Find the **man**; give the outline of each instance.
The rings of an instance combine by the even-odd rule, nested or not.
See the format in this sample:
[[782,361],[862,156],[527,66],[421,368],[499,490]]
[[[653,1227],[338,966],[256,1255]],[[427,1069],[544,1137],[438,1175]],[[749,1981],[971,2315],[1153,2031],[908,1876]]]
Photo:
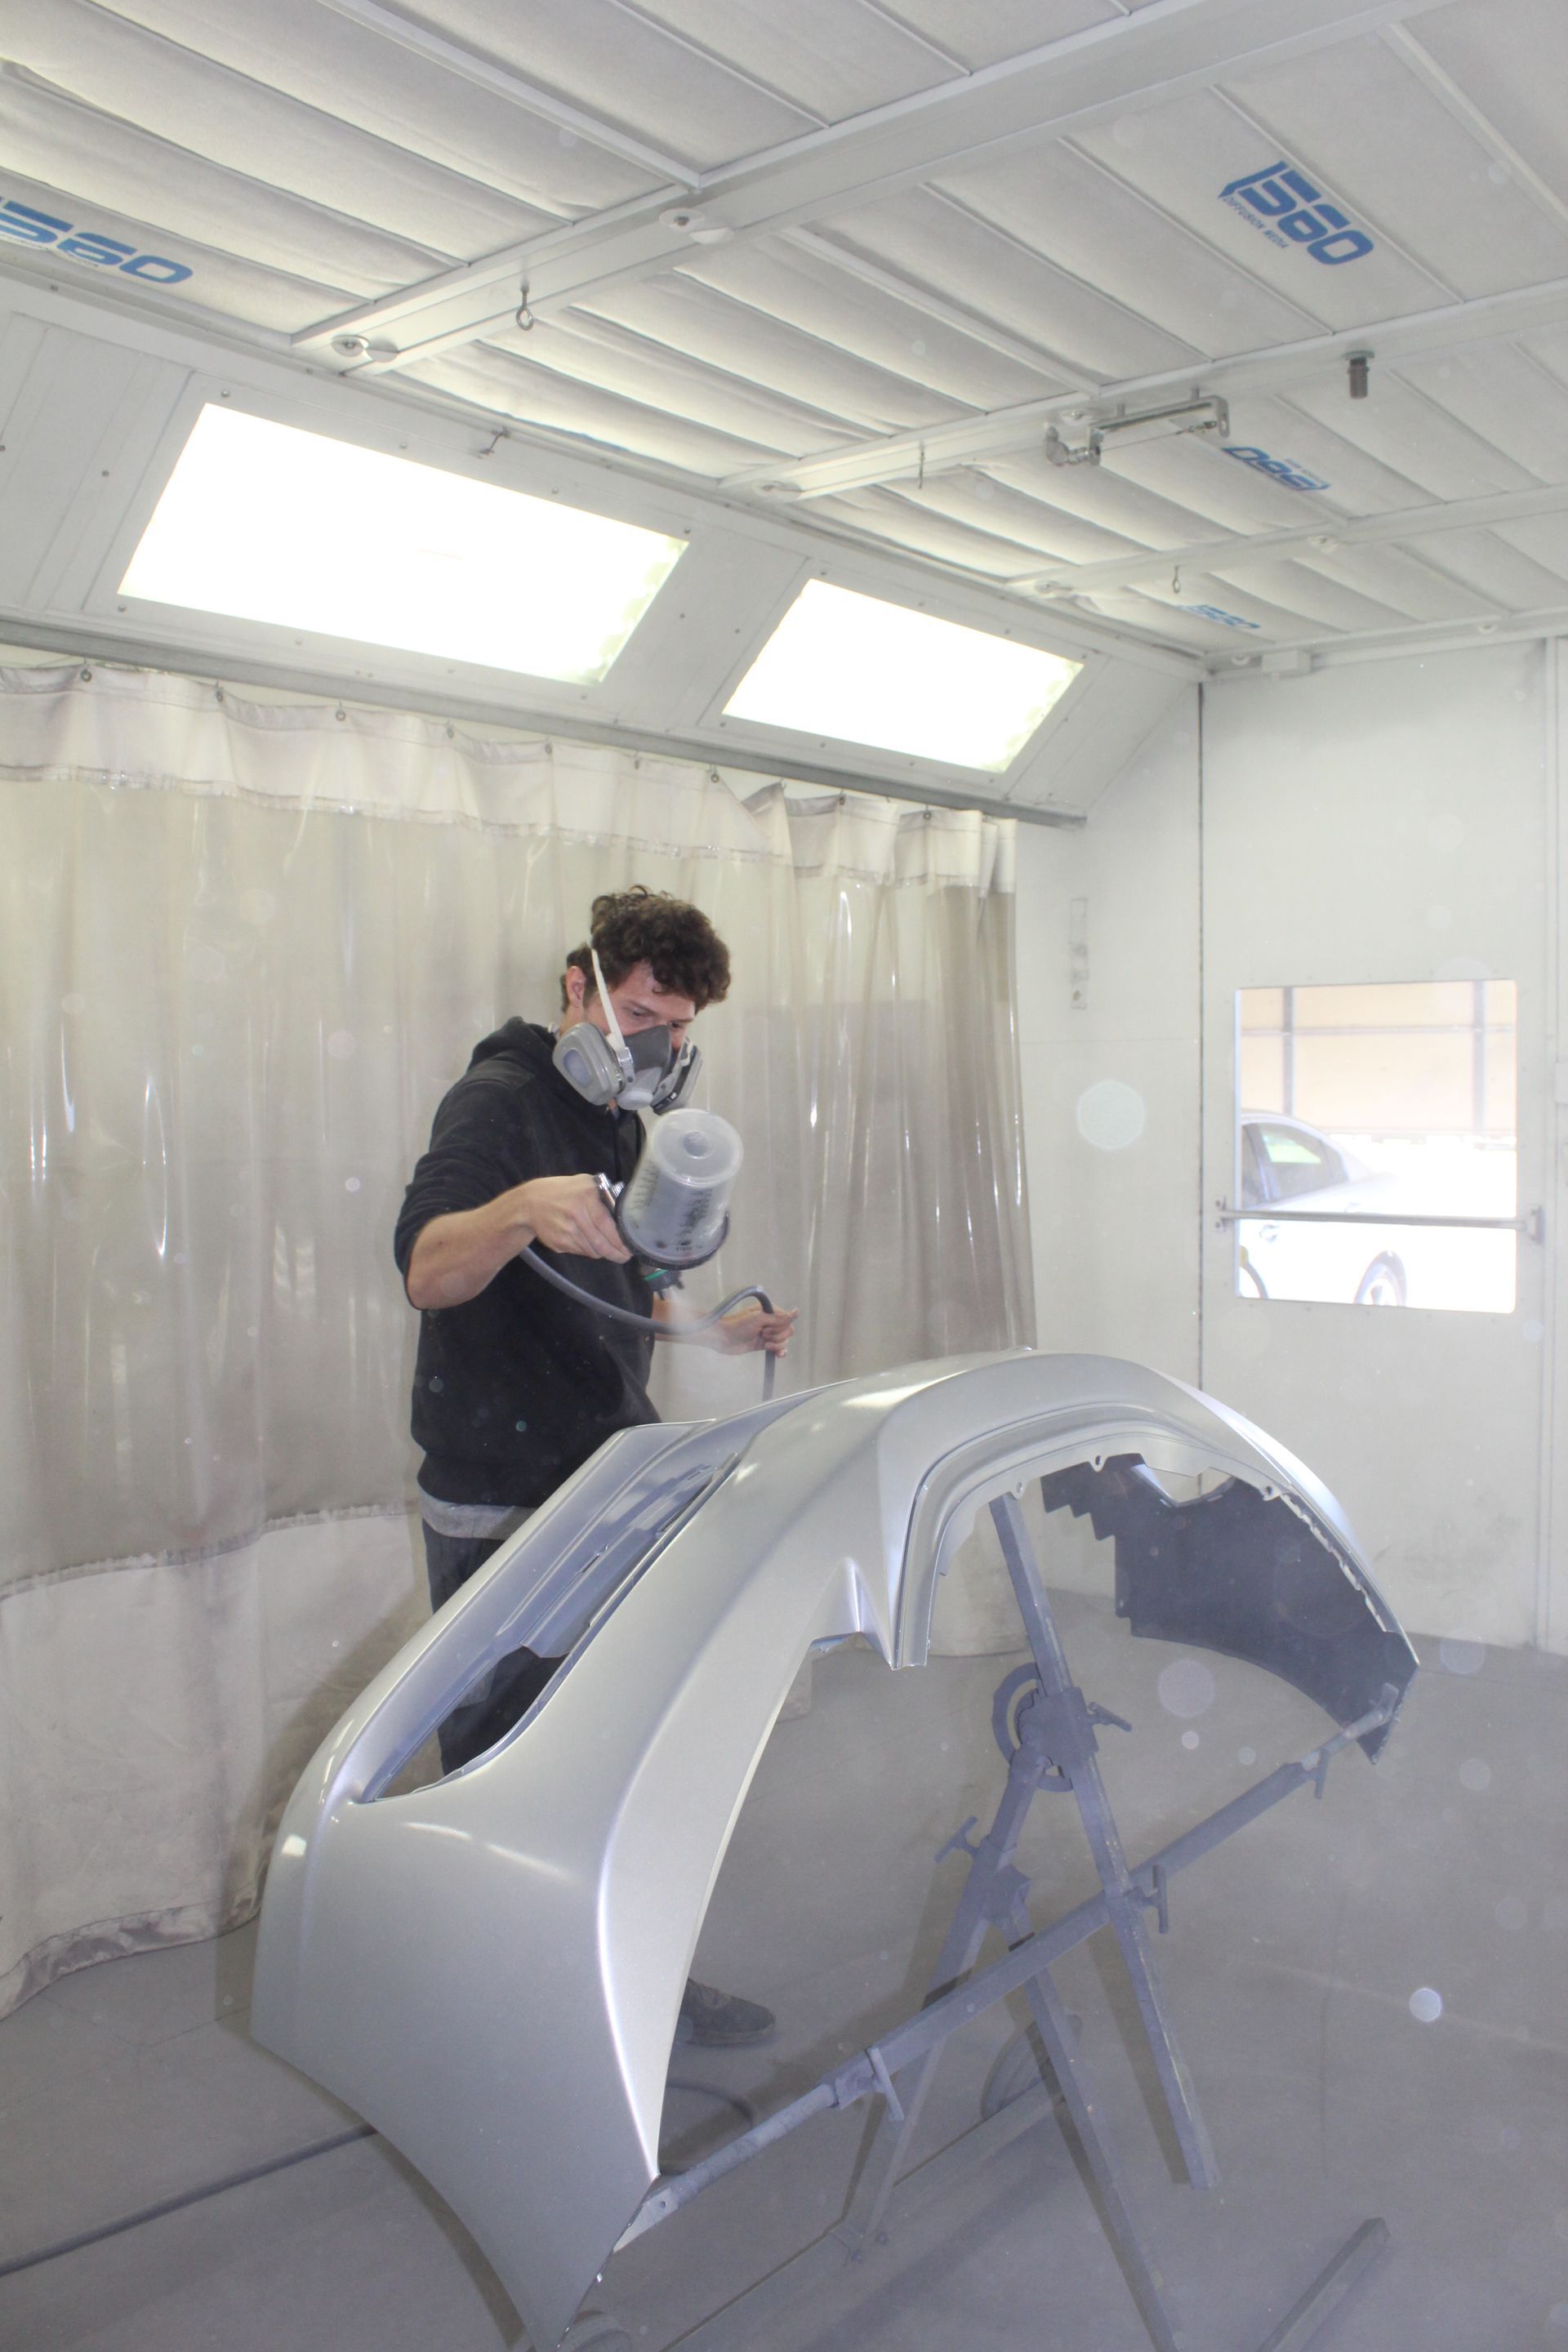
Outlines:
[[[661,1310],[616,1226],[600,1181],[625,1182],[636,1166],[643,1129],[623,1099],[648,1101],[677,1082],[691,1022],[729,991],[728,950],[697,908],[637,886],[594,900],[591,939],[567,963],[560,1034],[513,1017],[476,1046],[467,1073],[444,1097],[398,1218],[394,1249],[410,1302],[422,1311],[411,1425],[425,1455],[418,1482],[432,1606],[438,1609],[552,1492],[616,1431],[658,1418],[647,1392],[654,1339],[557,1291],[520,1256],[529,1244],[573,1282],[610,1304],[656,1318]],[[559,1662],[519,1649],[450,1714],[438,1737],[447,1771],[485,1752],[531,1706]],[[680,2038],[725,2047],[762,2038],[773,2022],[765,2009],[691,1983],[682,2005]],[[708,1342],[726,1351],[786,1351],[795,1311],[764,1312],[752,1301],[717,1325]],[[623,1098],[590,1098],[565,1074],[588,1057],[559,1054],[560,1037],[584,1024],[610,1043],[595,1058]],[[621,1053],[638,1071],[626,1086]]]

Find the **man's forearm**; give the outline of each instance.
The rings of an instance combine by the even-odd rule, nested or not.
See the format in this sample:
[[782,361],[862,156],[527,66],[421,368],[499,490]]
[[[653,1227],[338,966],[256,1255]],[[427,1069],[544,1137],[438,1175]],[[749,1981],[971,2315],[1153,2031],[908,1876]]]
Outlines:
[[405,1286],[410,1303],[421,1310],[453,1307],[475,1298],[512,1258],[534,1237],[535,1230],[528,1213],[530,1185],[517,1187],[478,1209],[434,1217],[419,1233],[410,1260]]

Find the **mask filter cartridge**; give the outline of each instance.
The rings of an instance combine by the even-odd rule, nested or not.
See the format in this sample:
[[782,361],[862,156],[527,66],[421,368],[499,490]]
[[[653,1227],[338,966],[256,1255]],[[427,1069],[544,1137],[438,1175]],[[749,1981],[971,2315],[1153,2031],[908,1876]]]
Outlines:
[[743,1157],[742,1140],[733,1127],[714,1114],[695,1108],[673,1111],[650,1127],[642,1155],[618,1202],[617,1221],[626,1242],[638,1255],[658,1266],[677,1271],[704,1264],[721,1245],[728,1229],[728,1202]]

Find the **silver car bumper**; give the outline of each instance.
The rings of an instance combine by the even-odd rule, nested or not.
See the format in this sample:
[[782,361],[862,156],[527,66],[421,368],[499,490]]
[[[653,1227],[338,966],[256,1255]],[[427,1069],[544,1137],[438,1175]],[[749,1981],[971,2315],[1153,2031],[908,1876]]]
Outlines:
[[[1337,1505],[1301,1465],[1237,1416],[1177,1382],[1127,1362],[1021,1352],[925,1364],[807,1393],[719,1423],[630,1430],[608,1444],[475,1576],[368,1688],[312,1759],[282,1820],[263,1906],[252,2018],[255,2036],[355,2107],[416,2164],[467,2224],[499,2273],[541,2351],[556,2344],[657,2174],[659,2122],[678,2006],[718,1870],[758,1759],[802,1657],[814,1643],[863,1633],[893,1668],[925,1663],[935,1584],[985,1502],[1040,1476],[1049,1501],[1091,1511],[1117,1542],[1119,1603],[1133,1629],[1211,1643],[1280,1672],[1348,1724],[1411,1678],[1415,1655],[1374,1588]],[[522,1722],[475,1764],[411,1795],[383,1794],[457,1700],[497,1659],[521,1644],[567,1660]],[[1139,1465],[1169,1479],[1217,1474],[1236,1486],[1178,1507]]]

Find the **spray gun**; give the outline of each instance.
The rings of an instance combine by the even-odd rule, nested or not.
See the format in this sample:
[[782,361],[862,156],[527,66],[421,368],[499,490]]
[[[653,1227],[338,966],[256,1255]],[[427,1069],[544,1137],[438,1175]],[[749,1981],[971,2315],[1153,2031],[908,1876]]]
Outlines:
[[[618,1188],[602,1174],[597,1180],[622,1239],[640,1264],[649,1291],[658,1298],[678,1286],[684,1273],[709,1261],[721,1246],[729,1232],[729,1198],[743,1156],[741,1137],[728,1122],[711,1112],[689,1108],[647,1123],[646,1146],[630,1180]],[[529,1244],[521,1254],[544,1279],[611,1319],[645,1329],[664,1341],[699,1341],[738,1305],[754,1297],[766,1314],[773,1311],[771,1297],[755,1284],[736,1291],[708,1315],[678,1327],[604,1301],[546,1264]],[[775,1359],[770,1352],[764,1358],[763,1400],[773,1396]]]

